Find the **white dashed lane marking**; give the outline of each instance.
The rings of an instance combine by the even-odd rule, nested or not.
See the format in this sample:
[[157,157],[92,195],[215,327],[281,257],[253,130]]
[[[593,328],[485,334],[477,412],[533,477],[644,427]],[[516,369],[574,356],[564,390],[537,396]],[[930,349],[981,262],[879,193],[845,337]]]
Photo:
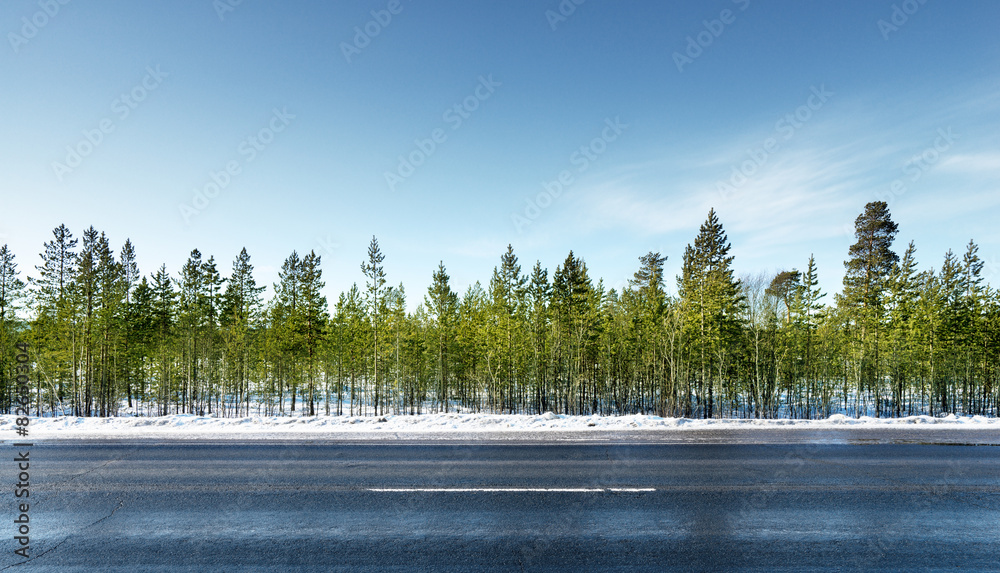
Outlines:
[[411,493],[415,492],[440,493],[517,493],[527,492],[532,493],[538,492],[543,493],[585,493],[624,492],[655,492],[657,488],[505,488],[499,487],[497,488],[369,488],[367,491],[387,493]]

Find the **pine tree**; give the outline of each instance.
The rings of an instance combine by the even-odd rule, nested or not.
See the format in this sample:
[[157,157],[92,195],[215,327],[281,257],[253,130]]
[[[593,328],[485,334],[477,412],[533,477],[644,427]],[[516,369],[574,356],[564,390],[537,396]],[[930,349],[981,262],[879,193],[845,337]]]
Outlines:
[[[146,277],[141,277],[131,292],[126,308],[125,319],[127,335],[127,353],[129,364],[127,375],[127,390],[130,408],[148,401],[149,397],[148,392],[150,388],[148,374],[152,369],[152,358],[154,354],[153,298],[154,293]],[[138,404],[132,403],[133,396]]]
[[25,283],[18,277],[19,273],[14,255],[9,249],[6,243],[0,249],[0,328],[6,329],[13,326],[17,318],[16,312],[21,308],[19,303],[24,296]]
[[534,385],[534,399],[536,411],[540,413],[551,409],[550,404],[550,394],[548,374],[550,340],[549,336],[550,318],[549,305],[552,289],[548,279],[547,269],[542,268],[541,262],[537,261],[533,268],[528,289],[528,294],[530,333],[530,344],[532,351],[532,374]]
[[985,320],[986,295],[981,274],[985,264],[978,256],[978,246],[971,239],[961,262],[962,292],[960,307],[961,317],[961,371],[957,374],[962,383],[963,411],[968,414],[982,413],[982,408],[987,399],[975,388],[981,385],[979,364],[982,359],[986,340],[987,324]]
[[37,412],[59,411],[64,402],[78,415],[114,416],[120,403],[161,414],[218,409],[223,415],[247,415],[255,402],[269,415],[284,411],[285,391],[309,404],[308,415],[316,415],[318,399],[341,415],[350,391],[350,414],[451,410],[625,414],[650,411],[691,416],[828,415],[836,409],[896,416],[917,413],[997,414],[1000,409],[997,356],[1000,351],[1000,293],[987,284],[978,246],[971,240],[962,254],[949,250],[939,271],[919,271],[913,242],[899,258],[890,249],[897,230],[884,204],[872,203],[859,218],[842,293],[832,307],[823,306],[816,262],[811,255],[806,269],[733,278],[730,244],[713,210],[684,254],[677,299],[663,290],[663,255],[651,252],[641,257],[638,271],[620,292],[590,278],[586,263],[571,252],[550,278],[540,262],[524,275],[510,245],[495,269],[487,293],[477,281],[459,298],[441,261],[420,307],[407,314],[404,286],[386,287],[382,254],[374,237],[366,264],[367,293],[355,285],[339,297],[332,321],[328,318],[318,255],[288,257],[265,311],[246,249],[234,261],[232,275],[223,280],[214,262],[195,249],[174,282],[164,266],[148,277],[140,276],[132,241],[124,242],[117,259],[106,235],[91,227],[82,234],[82,248],[63,225],[46,245],[27,303],[12,251],[0,245],[0,409],[10,411],[12,343],[19,337],[31,342],[37,380],[32,391]]
[[401,413],[408,412],[412,415],[417,413],[417,405],[426,402],[431,385],[435,383],[433,354],[434,350],[431,328],[431,319],[422,303],[411,313],[405,313],[405,308],[395,311],[402,314],[403,327],[402,340],[403,365],[406,372],[405,385],[400,399],[402,403]]
[[39,273],[39,277],[29,279],[33,291],[34,317],[30,324],[30,337],[38,359],[38,370],[55,388],[60,399],[65,396],[66,386],[70,386],[74,399],[74,413],[80,416],[81,410],[77,400],[77,361],[79,340],[75,325],[75,317],[72,292],[77,273],[78,255],[75,250],[78,241],[64,224],[53,229],[53,239],[44,244],[44,252],[40,255],[43,263],[35,267]]
[[892,383],[892,414],[901,417],[905,404],[905,390],[914,374],[914,321],[917,315],[918,277],[915,245],[911,240],[900,262],[895,265],[888,279],[887,300],[888,319],[887,338],[889,342],[888,353],[888,368]]
[[78,338],[80,342],[80,350],[74,352],[74,357],[79,351],[82,361],[79,370],[82,371],[82,381],[75,385],[74,402],[79,404],[84,416],[93,416],[94,384],[97,370],[95,360],[96,313],[98,302],[98,262],[100,246],[99,241],[100,235],[92,225],[84,231],[76,276],[71,289],[74,309],[78,315]]
[[223,300],[222,296],[225,279],[220,276],[214,256],[210,256],[208,260],[204,263],[201,272],[203,281],[202,304],[205,322],[210,328],[214,328],[218,327],[222,310]]
[[524,308],[524,299],[527,277],[521,275],[521,268],[510,244],[501,258],[501,267],[495,267],[490,284],[491,305],[490,354],[490,374],[493,385],[491,396],[493,403],[490,407],[501,412],[514,409],[511,404],[515,390],[514,386],[519,375],[520,335],[523,331],[523,322],[521,318]]
[[681,275],[678,279],[678,288],[684,310],[685,330],[691,356],[696,365],[698,399],[703,405],[702,415],[707,418],[714,416],[715,387],[723,383],[728,357],[727,348],[737,340],[739,333],[738,319],[744,301],[739,281],[733,277],[731,246],[713,208],[701,227],[693,246],[689,244],[685,250]]
[[40,276],[38,279],[29,279],[35,290],[35,297],[39,305],[38,313],[50,314],[58,320],[64,320],[64,306],[69,295],[70,288],[75,278],[77,267],[77,254],[74,250],[78,243],[66,226],[61,225],[53,230],[53,240],[44,244],[44,251],[41,255],[44,264],[36,266]]
[[222,360],[220,322],[223,301],[222,296],[225,279],[220,275],[214,256],[210,256],[203,264],[201,274],[203,282],[201,297],[201,304],[204,322],[200,334],[202,341],[199,359],[203,362],[201,385],[199,389],[199,404],[197,408],[199,415],[204,415],[206,408],[210,414],[213,410],[213,402],[216,409],[221,407],[222,394],[219,387]]
[[300,315],[301,282],[302,262],[297,252],[293,251],[283,264],[279,273],[279,283],[274,285],[275,293],[270,309],[270,328],[268,332],[270,352],[275,368],[275,375],[278,385],[278,402],[279,412],[284,413],[284,389],[287,382],[291,395],[291,411],[295,412],[298,387],[298,371],[296,363],[301,352],[302,344],[299,325]]
[[666,295],[664,289],[664,276],[663,267],[667,257],[654,252],[650,252],[640,258],[640,267],[629,282],[629,288],[623,293],[621,303],[627,308],[634,299],[635,310],[623,309],[626,313],[634,315],[630,326],[631,334],[633,363],[632,370],[635,383],[644,390],[643,394],[651,395],[655,391],[659,397],[659,401],[656,405],[658,412],[663,413],[666,408],[666,396],[673,391],[668,387],[665,375],[665,362],[661,354],[662,347],[660,343],[663,315],[666,308]]
[[223,335],[230,387],[234,395],[232,411],[237,416],[242,409],[249,415],[250,397],[250,375],[256,354],[254,350],[253,327],[259,316],[261,305],[260,296],[265,287],[257,287],[249,254],[244,247],[233,263],[232,272],[226,283],[226,289],[222,297],[220,323]]
[[781,301],[785,315],[784,321],[786,325],[790,324],[792,319],[792,300],[799,286],[802,277],[799,271],[794,269],[791,271],[783,271],[778,273],[772,280],[765,292]]
[[174,289],[174,282],[164,264],[152,276],[151,326],[155,350],[155,374],[156,396],[160,415],[167,415],[171,399],[175,399],[175,364],[172,356],[174,346],[178,311],[176,302],[179,294]]
[[194,248],[182,268],[178,282],[179,288],[179,302],[177,327],[182,338],[182,348],[184,380],[181,390],[181,412],[198,414],[198,403],[202,398],[200,389],[203,375],[202,367],[206,365],[202,359],[205,352],[206,335],[209,325],[209,311],[205,294],[206,288],[205,264],[201,252]]
[[379,336],[381,317],[381,310],[384,305],[384,299],[386,292],[386,277],[383,266],[384,256],[379,247],[377,239],[374,235],[368,249],[368,263],[361,263],[361,269],[367,280],[367,287],[366,296],[372,328],[373,342],[372,348],[375,402],[376,415],[381,415],[381,394],[379,362],[380,341]]
[[821,320],[824,307],[820,300],[826,296],[818,286],[818,272],[814,257],[811,253],[805,274],[800,273],[800,280],[794,293],[792,310],[794,319],[815,330],[818,320]]
[[326,284],[322,281],[321,258],[312,251],[302,259],[298,275],[299,304],[297,311],[299,318],[295,322],[298,330],[297,334],[306,357],[309,398],[309,415],[315,415],[315,364],[319,345],[323,341],[328,320],[327,299],[320,292]]
[[554,361],[557,369],[556,377],[559,382],[557,400],[566,414],[578,412],[585,373],[585,361],[588,356],[594,333],[591,307],[593,286],[585,262],[570,251],[562,266],[558,266],[553,276],[552,306],[555,322]]
[[[850,257],[845,263],[844,291],[838,298],[838,305],[848,310],[851,322],[851,336],[855,349],[855,369],[859,401],[866,389],[875,393],[876,416],[882,411],[881,389],[882,363],[882,352],[885,316],[885,301],[889,275],[900,258],[891,249],[893,240],[898,231],[898,226],[892,221],[886,202],[869,202],[864,211],[855,221],[855,235],[857,242],[848,249]],[[862,409],[859,404],[858,416]]]
[[391,376],[387,376],[387,386],[390,378],[392,382],[391,389],[387,390],[386,406],[390,405],[395,413],[401,413],[404,409],[403,399],[404,391],[403,384],[407,377],[406,366],[403,354],[404,339],[407,335],[405,287],[400,283],[395,288],[391,288],[387,293],[385,311],[388,323],[386,337],[391,345],[391,353],[387,370],[391,372]]
[[658,253],[650,252],[639,258],[641,264],[640,268],[629,281],[629,286],[639,292],[648,310],[658,316],[662,311],[666,296],[664,290],[664,274],[663,267],[668,257]]
[[[819,387],[819,370],[817,366],[817,355],[818,347],[817,332],[821,322],[824,318],[824,305],[819,301],[826,296],[818,286],[818,272],[814,257],[811,253],[805,274],[800,273],[799,281],[795,288],[792,298],[791,316],[796,348],[802,364],[801,372],[806,378],[806,394],[807,402],[811,403],[818,398],[819,402],[816,408],[817,414],[821,409],[828,414],[829,408],[829,394]],[[812,416],[812,408],[807,408],[805,413],[808,418]]]
[[16,378],[16,373],[14,367],[15,345],[21,333],[21,321],[18,315],[24,295],[25,283],[18,277],[19,273],[14,255],[9,249],[5,243],[0,249],[0,412],[11,413],[11,397],[13,393],[13,386],[8,382]]
[[456,339],[458,350],[456,364],[459,400],[463,406],[480,411],[484,408],[481,391],[487,378],[482,371],[486,363],[487,349],[485,333],[488,327],[489,315],[489,297],[478,281],[468,287],[462,296],[459,307],[459,327],[456,334]]
[[449,282],[450,278],[441,260],[438,269],[432,274],[432,282],[423,301],[432,321],[431,328],[433,338],[434,364],[437,382],[436,394],[440,400],[443,410],[447,413],[449,409],[449,398],[453,355],[455,343],[455,330],[458,319],[458,310],[459,304],[458,295],[452,290]]
[[135,330],[133,300],[133,291],[141,277],[136,260],[135,250],[130,240],[126,239],[119,256],[119,263],[123,310],[120,322],[122,351],[124,358],[121,365],[121,374],[124,380],[124,390],[129,408],[133,408],[133,385],[137,361],[141,358],[134,347],[133,341],[139,337]]
[[106,235],[101,232],[95,245],[96,265],[96,325],[99,338],[96,343],[98,356],[96,376],[97,382],[98,411],[100,416],[116,415],[118,408],[119,390],[117,386],[119,355],[118,351],[121,340],[124,335],[123,329],[125,285],[120,264],[116,260]]
[[966,290],[962,263],[956,254],[950,248],[946,253],[939,275],[939,305],[938,310],[940,318],[940,355],[937,384],[941,410],[945,412],[958,413],[959,398],[955,382],[960,375],[960,357],[963,353],[963,347],[965,335],[965,318],[964,297]]
[[349,291],[341,294],[336,307],[337,337],[336,345],[338,350],[340,368],[346,370],[346,374],[341,373],[339,377],[342,381],[346,377],[349,382],[349,414],[363,413],[362,404],[358,403],[360,398],[358,384],[364,374],[367,357],[367,346],[368,332],[372,326],[367,319],[363,297],[355,282]]

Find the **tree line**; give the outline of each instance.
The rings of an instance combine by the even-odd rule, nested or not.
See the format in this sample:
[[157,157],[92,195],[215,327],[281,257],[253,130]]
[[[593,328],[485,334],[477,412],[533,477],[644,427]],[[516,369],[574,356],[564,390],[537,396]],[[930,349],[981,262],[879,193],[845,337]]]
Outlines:
[[241,251],[224,277],[216,260],[195,249],[175,276],[164,265],[148,276],[139,273],[134,246],[127,239],[116,255],[105,235],[90,226],[78,239],[62,224],[44,245],[36,279],[21,280],[16,259],[5,244],[0,252],[0,409],[9,414],[15,389],[14,345],[23,340],[32,346],[32,410],[40,415],[113,416],[129,411],[157,415],[188,413],[229,417],[256,415],[374,415],[464,411],[504,413],[628,414],[639,413],[691,417],[825,417],[833,413],[882,416],[946,413],[996,415],[1000,406],[1000,293],[985,283],[977,246],[971,240],[962,256],[948,250],[939,269],[919,270],[913,242],[900,255],[892,249],[897,230],[885,202],[872,202],[855,221],[855,242],[847,254],[842,292],[826,301],[812,256],[801,269],[736,277],[728,237],[713,209],[685,250],[675,296],[665,292],[664,255],[651,252],[639,258],[636,274],[620,292],[591,277],[584,259],[571,252],[552,274],[538,262],[526,271],[509,245],[485,288],[479,281],[460,294],[453,290],[444,262],[439,263],[420,305],[408,313],[404,286],[389,286],[382,252],[374,236],[360,270],[364,279],[331,303],[325,297],[320,255],[292,253],[283,263],[273,296],[265,301],[247,250]]

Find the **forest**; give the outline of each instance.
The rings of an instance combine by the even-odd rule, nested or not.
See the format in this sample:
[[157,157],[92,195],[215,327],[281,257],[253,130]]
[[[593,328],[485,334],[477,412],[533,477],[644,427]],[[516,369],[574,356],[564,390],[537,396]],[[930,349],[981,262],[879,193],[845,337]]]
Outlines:
[[403,415],[439,412],[542,413],[621,415],[638,413],[701,418],[823,418],[835,413],[889,417],[923,414],[997,415],[1000,403],[1000,294],[985,282],[977,245],[971,240],[961,255],[948,250],[938,270],[920,270],[913,242],[899,254],[892,247],[898,230],[885,202],[871,202],[855,220],[855,242],[846,254],[843,291],[830,298],[819,289],[818,270],[812,257],[793,270],[736,277],[729,239],[713,209],[684,253],[675,295],[666,294],[663,254],[651,252],[638,258],[635,276],[619,293],[590,276],[585,260],[572,252],[551,273],[539,263],[524,269],[509,245],[485,287],[479,281],[462,293],[454,292],[443,261],[434,271],[421,303],[409,313],[404,286],[389,286],[384,254],[373,236],[357,283],[334,301],[326,300],[320,255],[293,253],[285,260],[269,301],[255,280],[250,255],[242,249],[224,277],[215,258],[194,250],[176,275],[163,266],[149,275],[140,274],[131,240],[115,252],[105,234],[90,226],[78,239],[62,224],[44,245],[36,279],[23,280],[14,255],[5,244],[0,251],[0,410],[11,414],[15,388],[17,343],[30,346],[30,411],[35,415],[93,416],[190,414],[229,417],[260,415]]

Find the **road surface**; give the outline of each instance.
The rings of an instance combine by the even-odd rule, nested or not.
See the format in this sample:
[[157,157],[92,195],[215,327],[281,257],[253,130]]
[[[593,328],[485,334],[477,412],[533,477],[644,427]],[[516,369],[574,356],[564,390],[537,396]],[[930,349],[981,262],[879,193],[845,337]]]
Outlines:
[[[404,442],[68,441],[37,443],[31,450],[30,561],[16,555],[8,533],[0,569],[10,571],[576,571],[749,570],[772,571],[1000,569],[1000,446],[972,444],[997,441],[885,439],[782,439],[783,443],[721,443],[690,438],[684,441],[526,443],[515,441]],[[16,503],[11,489],[7,487],[9,507]]]

